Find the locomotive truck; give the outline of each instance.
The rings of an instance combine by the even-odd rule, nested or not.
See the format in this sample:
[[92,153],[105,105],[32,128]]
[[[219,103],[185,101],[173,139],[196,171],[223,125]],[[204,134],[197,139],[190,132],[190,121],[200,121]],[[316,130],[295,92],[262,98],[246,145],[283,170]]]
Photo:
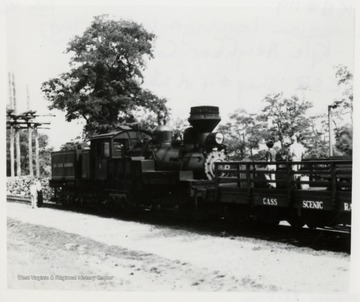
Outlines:
[[[90,204],[117,210],[134,210],[143,209],[151,211],[170,212],[192,215],[200,213],[219,218],[251,220],[268,224],[276,224],[281,220],[286,220],[293,226],[298,228],[306,224],[310,227],[326,226],[351,225],[351,200],[352,160],[324,160],[296,162],[287,161],[265,162],[242,161],[238,162],[226,161],[226,147],[223,134],[214,130],[220,121],[219,108],[214,106],[191,107],[189,122],[191,126],[184,131],[182,139],[174,139],[172,130],[166,126],[159,126],[152,132],[142,130],[136,127],[122,126],[116,131],[93,136],[90,140],[90,146],[81,145],[75,150],[52,152],[52,177],[49,184],[55,191],[54,199],[63,204],[83,205]],[[276,185],[270,185],[268,174],[275,174]],[[276,171],[267,169],[267,165],[276,165]],[[300,169],[293,169],[294,165],[300,166]]]

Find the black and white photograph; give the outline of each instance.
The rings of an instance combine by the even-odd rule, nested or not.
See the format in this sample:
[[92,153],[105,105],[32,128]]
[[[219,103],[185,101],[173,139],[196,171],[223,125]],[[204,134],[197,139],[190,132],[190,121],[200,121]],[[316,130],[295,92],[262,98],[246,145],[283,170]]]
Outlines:
[[142,1],[8,2],[3,11],[4,56],[2,72],[4,132],[3,173],[4,259],[4,297],[18,302],[34,292],[36,301],[83,293],[86,301],[97,299],[132,293],[168,293],[174,299],[187,299],[180,294],[203,294],[215,300],[214,294],[236,294],[232,298],[290,301],[359,301],[359,290],[356,286],[357,270],[356,210],[356,170],[356,92],[357,9],[353,1],[212,1]]

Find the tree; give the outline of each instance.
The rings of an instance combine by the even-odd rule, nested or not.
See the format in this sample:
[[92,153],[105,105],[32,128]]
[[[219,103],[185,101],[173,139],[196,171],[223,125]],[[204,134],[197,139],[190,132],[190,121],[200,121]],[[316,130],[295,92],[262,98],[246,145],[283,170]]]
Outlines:
[[353,128],[352,124],[353,102],[353,75],[346,66],[341,65],[337,65],[335,75],[338,81],[338,84],[343,90],[340,97],[335,100],[332,104],[332,117],[331,121],[335,124],[334,130],[335,134],[335,155],[352,155],[352,136]]
[[244,110],[238,110],[230,116],[230,121],[224,125],[219,126],[218,130],[224,134],[227,146],[228,154],[229,158],[235,160],[241,160],[248,157],[253,158],[254,156],[254,150],[259,148],[259,142],[263,139],[265,128],[265,124],[257,119],[257,115],[248,113]]
[[343,126],[337,129],[336,133],[335,134],[336,141],[335,148],[335,155],[340,156],[352,156],[352,146],[353,134],[352,129],[353,128],[348,125],[347,126]]
[[173,123],[173,134],[174,138],[181,140],[183,139],[183,135],[185,130],[190,127],[190,123],[189,123],[187,118],[176,118],[174,122]]
[[84,118],[86,122],[84,133],[88,135],[105,132],[123,123],[135,123],[133,112],[140,108],[144,108],[156,114],[158,123],[162,123],[169,113],[166,104],[166,99],[158,97],[150,91],[142,88],[143,78],[142,72],[146,66],[146,58],[153,59],[153,43],[155,35],[146,31],[143,26],[131,21],[119,20],[120,21],[111,20],[105,15],[95,17],[89,28],[86,29],[82,36],[77,36],[70,41],[66,52],[72,54],[70,62],[71,70],[43,83],[42,90],[46,98],[51,102],[50,109],[57,109],[66,111],[66,120],[70,121],[80,118]]
[[319,115],[311,117],[308,131],[309,135],[303,139],[303,143],[307,149],[305,156],[305,158],[310,159],[317,159],[328,158],[328,147],[329,149],[328,136],[329,131],[328,124],[328,119],[326,114],[321,114],[323,115]]
[[152,110],[143,107],[139,107],[131,111],[132,119],[127,121],[131,124],[136,124],[138,128],[146,130],[152,130],[157,126],[162,124],[166,124],[167,116],[160,114],[162,113],[157,113]]
[[72,141],[67,142],[60,146],[60,150],[63,151],[75,150],[79,148],[80,147],[81,149],[90,147],[88,142],[84,142],[80,136],[75,137],[77,138],[70,140]]
[[267,95],[264,100],[265,106],[262,111],[262,113],[259,117],[259,120],[267,123],[268,127],[267,136],[272,137],[281,142],[281,147],[284,148],[288,140],[295,134],[300,134],[300,141],[303,141],[305,138],[310,136],[311,117],[306,117],[307,110],[312,107],[311,103],[305,100],[301,100],[296,96],[286,97],[281,93]]
[[349,71],[348,67],[342,65],[339,65],[335,66],[336,70],[335,77],[336,77],[338,81],[338,85],[343,87],[343,91],[341,97],[333,102],[333,103],[336,107],[342,111],[348,109],[352,111],[353,95],[353,76],[351,72]]

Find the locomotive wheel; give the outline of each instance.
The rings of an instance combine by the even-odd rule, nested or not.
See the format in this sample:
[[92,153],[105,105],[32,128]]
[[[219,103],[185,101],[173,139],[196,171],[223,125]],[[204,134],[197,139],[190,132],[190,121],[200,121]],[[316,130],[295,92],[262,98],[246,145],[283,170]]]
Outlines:
[[260,222],[260,226],[261,225],[265,227],[274,228],[278,226],[280,222],[279,220],[274,220],[270,221]]
[[280,220],[276,218],[272,217],[259,216],[258,218],[257,216],[256,224],[261,227],[266,227],[273,228],[278,226],[280,222]]

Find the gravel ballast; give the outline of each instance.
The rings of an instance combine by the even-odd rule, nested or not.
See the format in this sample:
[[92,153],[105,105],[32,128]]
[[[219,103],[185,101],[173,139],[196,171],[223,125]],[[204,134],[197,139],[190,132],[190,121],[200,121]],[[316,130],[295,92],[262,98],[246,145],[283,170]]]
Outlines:
[[[8,288],[27,288],[58,289],[95,289],[169,291],[288,291],[325,292],[347,292],[349,288],[349,278],[350,258],[349,254],[313,250],[309,248],[300,248],[288,244],[241,237],[225,238],[162,226],[102,217],[46,208],[33,209],[23,204],[7,203],[8,221]],[[37,276],[77,276],[75,280],[38,280]],[[83,276],[93,276],[93,280],[84,280]],[[96,276],[108,276],[98,280]],[[30,276],[29,281],[21,276]]]

